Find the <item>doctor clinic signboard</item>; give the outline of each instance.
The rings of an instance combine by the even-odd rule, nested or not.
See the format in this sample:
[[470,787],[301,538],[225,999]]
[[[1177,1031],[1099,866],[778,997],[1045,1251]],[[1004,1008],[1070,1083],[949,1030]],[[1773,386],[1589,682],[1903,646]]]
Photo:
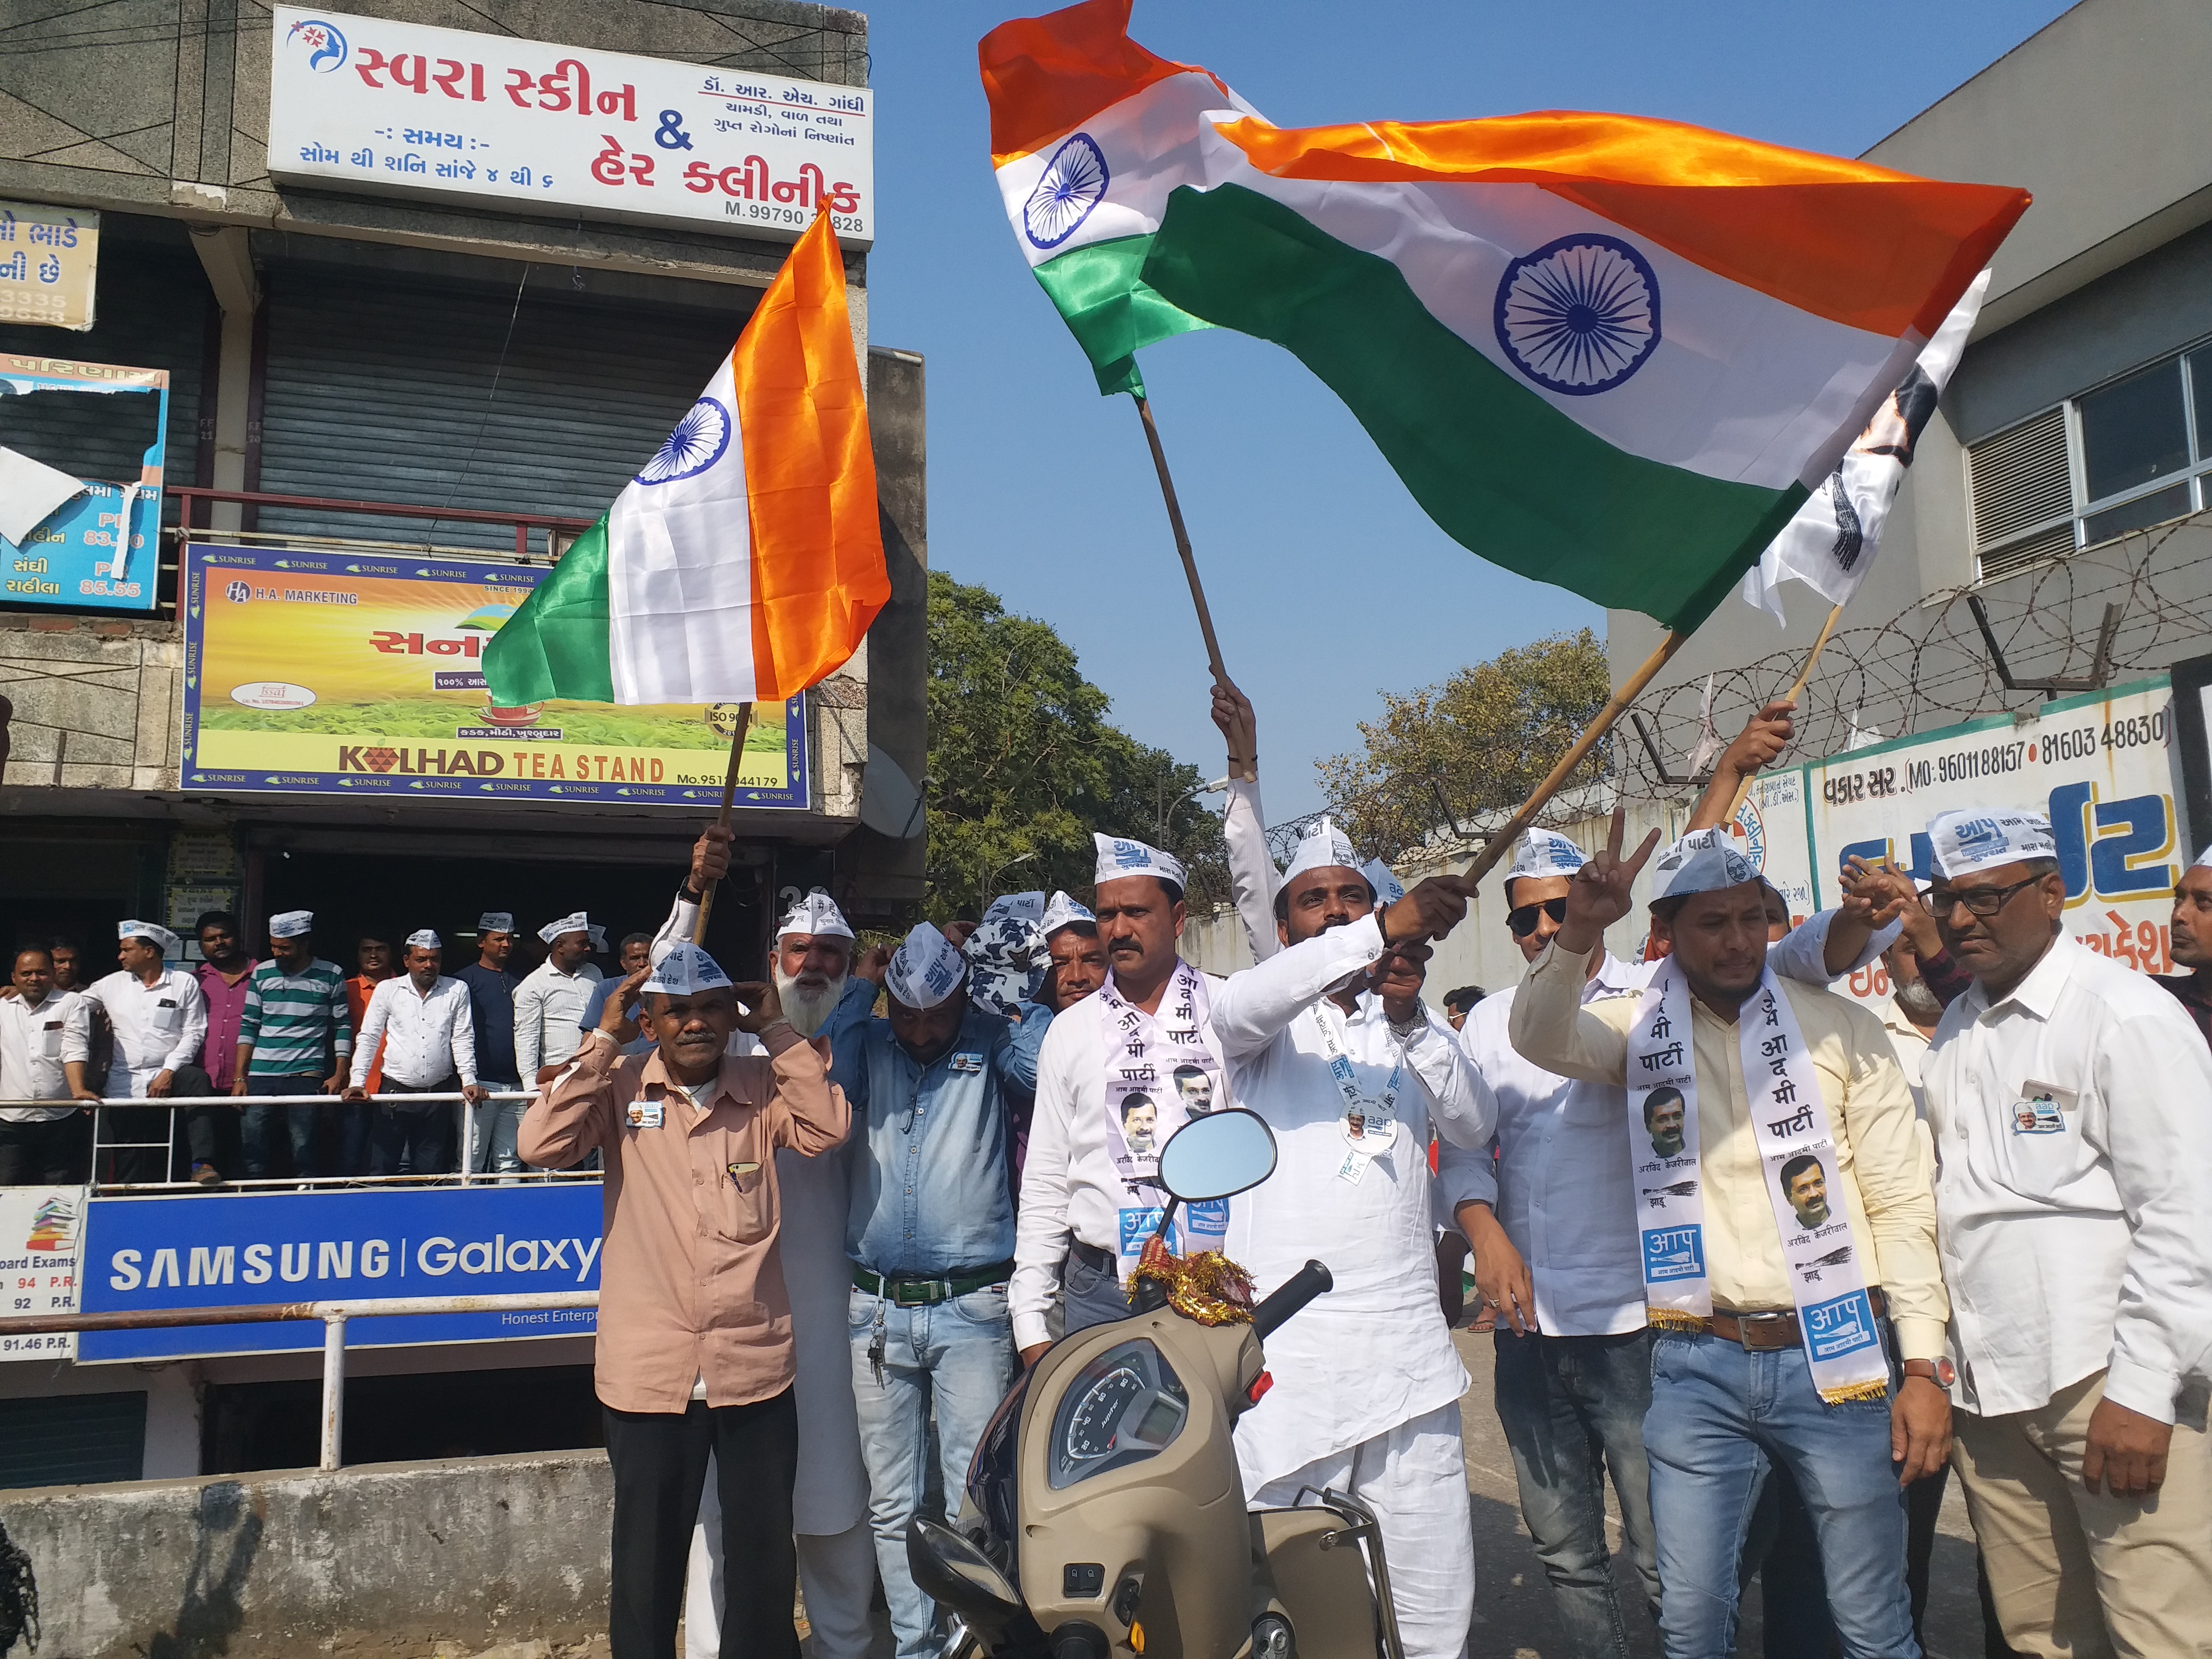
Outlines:
[[[2172,889],[2187,860],[2177,820],[2179,771],[2171,687],[2162,678],[2044,705],[2026,719],[2002,716],[1844,754],[1803,769],[1815,884],[1820,902],[1837,902],[1836,874],[1849,857],[1887,858],[1924,880],[1934,876],[1926,824],[1942,811],[1981,806],[2045,811],[2052,823],[2067,893],[2063,927],[2080,943],[2141,972],[2172,973],[2168,927]],[[1860,998],[1882,994],[1888,988],[1872,969],[1838,983]]]
[[[483,648],[546,573],[546,568],[429,557],[198,545],[188,548],[183,588],[185,659],[181,784],[186,792],[310,793],[394,798],[595,803],[618,809],[720,803],[738,708],[732,704],[628,706],[562,700],[510,708],[492,702],[482,673]],[[734,798],[740,807],[804,809],[810,805],[803,696],[782,704],[754,706]]]

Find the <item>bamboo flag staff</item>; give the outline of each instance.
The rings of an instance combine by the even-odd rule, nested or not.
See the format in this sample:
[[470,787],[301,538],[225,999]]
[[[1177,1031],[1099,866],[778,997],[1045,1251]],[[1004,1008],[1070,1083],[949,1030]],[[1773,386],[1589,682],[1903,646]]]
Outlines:
[[[1797,674],[1790,684],[1774,702],[1795,702],[1802,693],[1844,611],[1844,604],[1838,603],[1833,605]],[[1755,775],[1747,773],[1739,782],[1735,793],[1722,822],[1731,822],[1741,810],[1753,782]]]
[[[749,700],[739,705],[720,806],[715,821],[717,827],[727,828],[732,817],[735,793],[741,768],[744,746],[751,724],[753,703]],[[701,895],[693,941],[703,946],[717,890],[711,885]]]
[[1229,682],[1183,518],[1147,396],[1139,392],[1134,398],[1158,475],[1176,544],[1187,576],[1212,674],[1217,683],[1226,685]]

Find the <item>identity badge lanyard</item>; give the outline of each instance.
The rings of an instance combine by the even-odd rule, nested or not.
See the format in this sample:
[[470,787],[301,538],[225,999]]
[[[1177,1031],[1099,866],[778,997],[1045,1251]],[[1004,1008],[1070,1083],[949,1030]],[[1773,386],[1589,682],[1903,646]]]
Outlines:
[[1362,1181],[1373,1160],[1390,1148],[1397,1134],[1396,1103],[1402,1079],[1406,1045],[1400,1043],[1389,1079],[1379,1098],[1364,1096],[1358,1089],[1354,1068],[1347,1053],[1342,1012],[1326,997],[1315,1006],[1330,1073],[1346,1104],[1342,1130],[1347,1150],[1336,1174],[1338,1178],[1355,1186]]

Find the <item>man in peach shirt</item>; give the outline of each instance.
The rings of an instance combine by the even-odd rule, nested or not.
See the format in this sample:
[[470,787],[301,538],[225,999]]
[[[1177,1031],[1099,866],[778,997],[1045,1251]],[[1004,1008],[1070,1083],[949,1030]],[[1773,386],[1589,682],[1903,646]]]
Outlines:
[[[596,1147],[605,1154],[605,1243],[596,1373],[615,1487],[610,1632],[612,1659],[663,1659],[673,1650],[690,1538],[710,1450],[717,1466],[727,1580],[720,1650],[750,1659],[796,1659],[799,1649],[791,1615],[797,1577],[792,1511],[798,1440],[791,1312],[779,1257],[780,1197],[774,1152],[781,1146],[812,1157],[844,1139],[849,1109],[817,1053],[792,1027],[771,982],[735,985],[697,945],[679,943],[627,979],[571,1063],[526,1112],[518,1139],[525,1160],[541,1168],[573,1168]],[[654,1052],[621,1054],[623,1010],[641,996]],[[757,1035],[766,1054],[737,1058],[724,1052],[733,1029]]]

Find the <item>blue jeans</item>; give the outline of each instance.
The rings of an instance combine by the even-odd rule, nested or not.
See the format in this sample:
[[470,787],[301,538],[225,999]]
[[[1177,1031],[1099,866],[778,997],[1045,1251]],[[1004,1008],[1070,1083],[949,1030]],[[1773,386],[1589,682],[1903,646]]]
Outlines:
[[[1006,1285],[999,1285],[932,1306],[900,1307],[854,1288],[848,1301],[853,1382],[862,1450],[870,1485],[869,1519],[899,1659],[933,1659],[944,1644],[935,1628],[935,1605],[913,1583],[907,1564],[906,1530],[924,1500],[929,1425],[933,1406],[945,1504],[957,1513],[974,1446],[1012,1382],[1015,1363]],[[868,1353],[880,1316],[884,1339],[880,1382]]]
[[[324,1174],[316,1151],[318,1131],[331,1109],[322,1105],[274,1106],[249,1105],[244,1110],[241,1126],[241,1161],[246,1178],[266,1177],[271,1173],[278,1120],[282,1120],[289,1138],[293,1175],[312,1179]],[[313,1095],[322,1092],[325,1079],[319,1073],[295,1076],[248,1075],[248,1097]]]
[[[525,1167],[518,1153],[519,1127],[528,1103],[525,1101],[486,1103],[476,1108],[473,1115],[473,1142],[470,1149],[469,1169],[476,1173],[519,1174]],[[485,1087],[495,1092],[516,1091],[520,1085],[513,1081],[480,1079]]]
[[1501,1324],[1496,1334],[1496,1408],[1513,1457],[1522,1511],[1553,1591],[1553,1605],[1566,1635],[1566,1651],[1579,1659],[1627,1659],[1628,1639],[1614,1592],[1605,1532],[1604,1487],[1608,1471],[1620,1501],[1626,1547],[1650,1607],[1656,1613],[1660,1597],[1643,1423],[1652,1395],[1649,1334],[1575,1337],[1516,1334]]
[[1771,1462],[1785,1465],[1802,1497],[1817,1539],[1837,1632],[1847,1659],[1917,1659],[1905,1577],[1906,1510],[1891,1456],[1888,1399],[1826,1405],[1814,1388],[1802,1348],[1755,1352],[1719,1338],[1661,1331],[1651,1338],[1652,1401],[1644,1425],[1662,1595],[1661,1631],[1667,1659],[1723,1659],[1735,1651],[1739,1601],[1738,1565],[1762,1486]]
[[1103,1270],[1090,1264],[1072,1249],[1063,1262],[1060,1279],[1064,1335],[1072,1335],[1100,1324],[1127,1319],[1132,1312],[1118,1274],[1118,1267]]

